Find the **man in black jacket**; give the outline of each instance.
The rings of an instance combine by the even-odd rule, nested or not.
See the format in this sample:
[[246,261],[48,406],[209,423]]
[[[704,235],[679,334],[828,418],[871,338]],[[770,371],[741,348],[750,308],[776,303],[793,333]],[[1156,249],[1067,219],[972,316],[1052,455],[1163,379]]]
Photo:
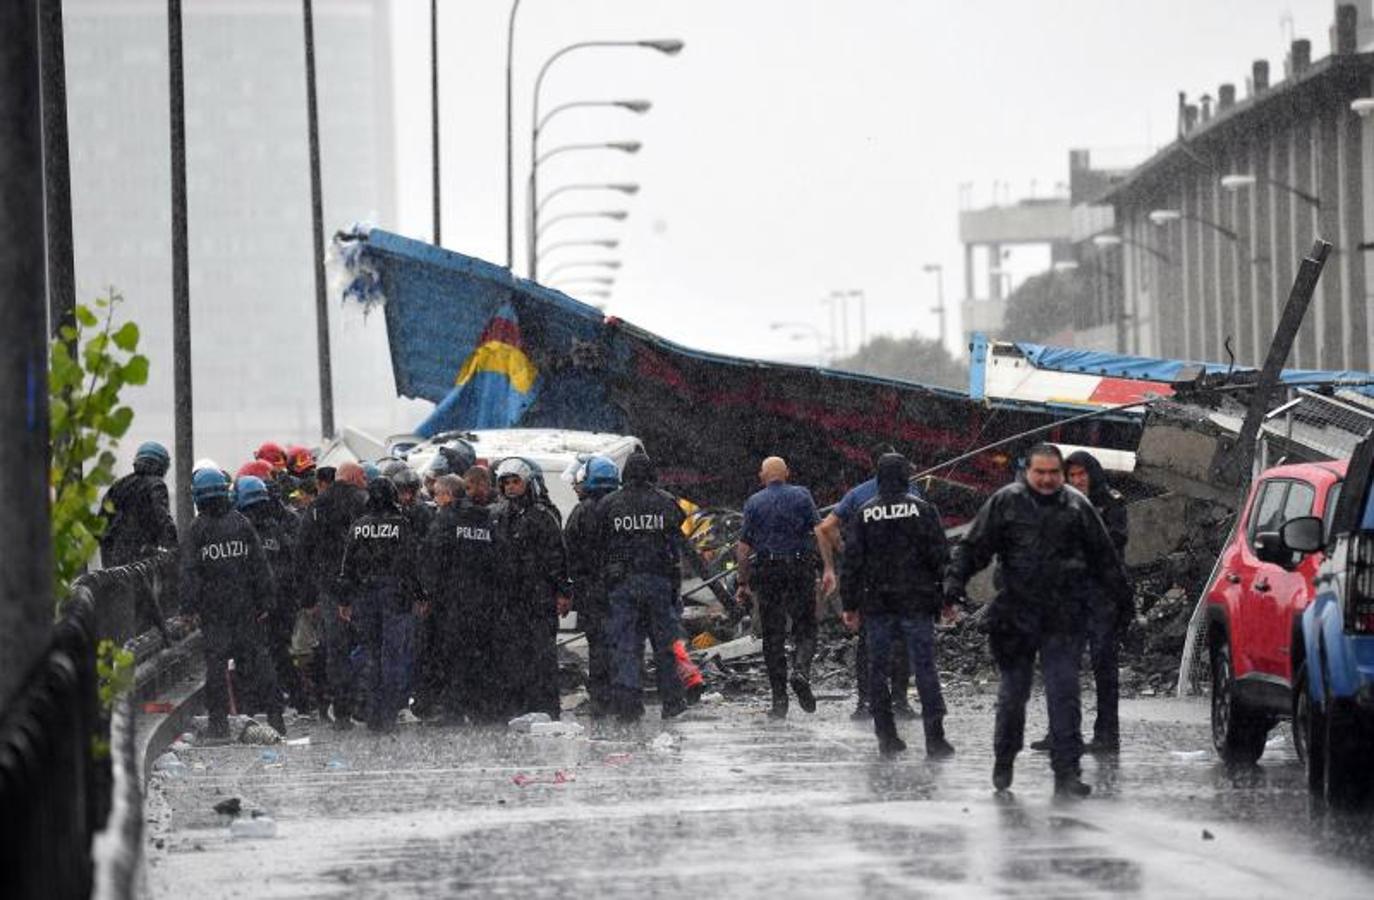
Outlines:
[[685,541],[682,531],[683,514],[675,498],[653,486],[654,474],[651,458],[638,451],[628,458],[623,476],[624,487],[606,497],[598,507],[599,539],[603,556],[602,578],[610,601],[612,656],[612,694],[616,717],[629,722],[644,715],[639,681],[642,647],[647,634],[655,654],[661,698],[661,716],[666,719],[682,713],[686,707],[681,680],[677,676],[673,644],[678,635],[677,587],[679,576],[679,554]]
[[133,473],[118,480],[109,488],[102,499],[101,508],[108,524],[100,541],[102,565],[107,568],[124,565],[152,556],[159,550],[177,548],[177,529],[170,511],[168,490],[164,481],[171,458],[162,444],[149,441],[139,445],[133,464]]
[[[382,731],[394,729],[396,715],[406,704],[410,683],[407,636],[415,607],[422,599],[417,574],[419,537],[399,508],[395,485],[387,478],[377,478],[368,485],[367,513],[352,524],[341,566],[342,589],[338,601],[338,617],[355,625],[368,656],[362,674],[363,692],[367,700],[366,717],[369,730]],[[336,711],[340,701],[335,697]]]
[[969,532],[954,551],[945,586],[946,598],[961,598],[968,579],[996,557],[999,564],[997,593],[987,617],[992,654],[1001,674],[995,726],[993,784],[999,792],[1012,783],[1014,758],[1023,746],[1026,703],[1031,689],[1034,659],[1040,654],[1052,738],[1051,759],[1057,795],[1084,797],[1091,789],[1081,781],[1080,759],[1082,751],[1078,671],[1089,614],[1094,603],[1118,603],[1131,595],[1126,575],[1103,523],[1086,498],[1063,485],[1063,458],[1057,447],[1043,443],[1030,449],[1025,481],[1001,487],[981,508]]
[[910,489],[908,460],[894,452],[881,456],[877,469],[877,495],[856,509],[844,553],[844,576],[841,580],[845,624],[852,629],[865,628],[869,650],[869,696],[881,755],[889,756],[907,749],[896,730],[888,675],[894,640],[905,644],[921,701],[927,756],[938,759],[953,755],[954,749],[945,739],[943,727],[945,708],[934,658],[934,616],[943,606],[942,583],[949,557],[948,547],[937,509]]
[[578,612],[578,626],[583,630],[588,646],[588,690],[592,717],[602,717],[612,710],[611,674],[613,650],[610,629],[610,602],[604,578],[603,551],[601,540],[599,508],[604,499],[620,488],[620,474],[614,462],[607,457],[595,456],[586,461],[586,476],[581,485],[582,499],[569,515],[564,533],[568,556],[568,566],[573,592],[573,608]]
[[311,699],[306,693],[290,654],[291,636],[298,608],[296,594],[295,532],[284,525],[276,510],[267,485],[256,476],[241,476],[234,485],[235,506],[253,527],[261,542],[272,573],[275,587],[271,614],[263,625],[279,688],[285,691],[292,705],[301,713],[310,712]]
[[464,714],[476,725],[498,721],[503,712],[498,703],[502,689],[503,659],[509,648],[500,645],[495,624],[500,617],[503,546],[490,509],[471,502],[464,494],[462,477],[446,473],[435,480],[434,493],[439,509],[423,545],[420,576],[431,604],[432,642],[426,668],[427,690],[445,714],[452,719]]
[[496,469],[497,483],[504,501],[494,512],[506,551],[504,604],[500,632],[507,648],[508,680],[507,709],[519,713],[542,711],[556,721],[560,714],[556,636],[558,617],[568,611],[571,605],[561,524],[555,511],[539,493],[540,474],[524,459],[508,458]]
[[258,536],[247,519],[231,508],[228,477],[218,470],[208,468],[197,471],[193,479],[193,497],[198,513],[181,547],[181,586],[184,613],[198,617],[202,630],[206,669],[205,688],[210,737],[228,737],[228,660],[234,661],[236,680],[245,693],[243,707],[266,709],[270,726],[285,735],[281,698],[266,648],[264,628],[273,610],[274,586],[271,570]]
[[303,609],[316,616],[324,634],[324,670],[336,728],[350,729],[357,687],[355,651],[359,643],[357,632],[352,623],[338,614],[337,582],[351,524],[365,513],[366,485],[363,470],[356,462],[345,462],[334,470],[332,479],[326,478],[320,494],[303,515],[297,543],[298,599]]

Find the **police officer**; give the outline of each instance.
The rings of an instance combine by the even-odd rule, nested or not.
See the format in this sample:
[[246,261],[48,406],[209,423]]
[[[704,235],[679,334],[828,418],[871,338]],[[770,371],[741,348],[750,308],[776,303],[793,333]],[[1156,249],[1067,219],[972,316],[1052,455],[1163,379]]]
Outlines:
[[367,701],[366,720],[370,731],[392,730],[398,712],[406,705],[410,684],[410,648],[407,644],[414,608],[422,599],[417,574],[419,536],[399,508],[394,482],[380,477],[368,485],[367,512],[352,524],[340,569],[344,588],[339,597],[338,617],[355,625],[367,655],[361,678],[363,693]]
[[557,721],[560,713],[556,640],[558,616],[565,614],[571,606],[561,525],[555,513],[538,495],[538,474],[527,460],[510,457],[497,466],[496,477],[503,501],[496,511],[497,528],[501,533],[507,555],[502,625],[503,644],[508,647],[508,708],[520,712],[542,711]]
[[[789,617],[794,648],[791,685],[804,712],[814,712],[816,704],[810,684],[810,672],[816,644],[815,583],[816,566],[812,541],[822,539],[817,530],[819,516],[810,491],[787,483],[789,471],[782,457],[769,457],[762,462],[759,476],[765,487],[750,497],[744,506],[741,536],[736,548],[739,602],[746,603],[757,587],[763,627],[764,654],[772,696],[771,717],[784,718],[788,711],[788,665],[784,641]],[[834,588],[833,575],[822,587],[828,592]]]
[[910,490],[907,459],[894,453],[880,457],[877,474],[878,494],[857,508],[845,547],[842,589],[845,624],[852,629],[865,628],[869,650],[869,694],[880,753],[886,757],[907,749],[896,730],[889,687],[890,657],[894,641],[906,645],[921,701],[927,757],[944,759],[955,752],[944,736],[943,723],[945,708],[934,658],[934,616],[943,606],[943,579],[950,554],[937,509]]
[[504,711],[497,702],[502,690],[502,653],[495,624],[500,616],[501,593],[502,539],[489,508],[472,503],[465,495],[462,478],[448,473],[436,479],[434,490],[439,509],[423,545],[421,579],[432,605],[430,620],[434,624],[427,668],[428,687],[440,707],[451,720],[465,713],[473,723],[497,722]]
[[284,689],[292,705],[301,713],[310,712],[311,699],[304,689],[291,657],[290,645],[297,609],[296,588],[295,535],[282,525],[273,508],[267,485],[257,477],[243,476],[234,483],[235,508],[250,522],[258,536],[272,572],[275,587],[271,614],[263,625],[279,688]]
[[390,475],[397,488],[398,500],[402,512],[411,522],[413,528],[419,536],[427,534],[436,510],[422,496],[423,481],[420,475],[407,465],[403,464]]
[[993,785],[1003,791],[1012,783],[1014,761],[1023,744],[1026,703],[1031,689],[1034,660],[1040,654],[1052,738],[1051,759],[1057,795],[1085,797],[1091,789],[1081,781],[1080,759],[1082,750],[1078,672],[1088,618],[1094,602],[1119,602],[1130,594],[1126,576],[1107,531],[1089,501],[1081,493],[1064,487],[1063,458],[1057,447],[1043,443],[1030,448],[1025,479],[998,489],[980,510],[965,538],[954,550],[945,585],[946,598],[961,598],[968,579],[996,557],[999,563],[998,590],[987,616],[991,650],[1001,674],[995,724]]
[[578,625],[583,630],[588,646],[588,691],[592,717],[601,717],[612,711],[611,677],[613,652],[610,629],[610,602],[605,581],[598,508],[605,498],[620,488],[620,473],[614,462],[603,456],[592,456],[582,468],[585,472],[578,485],[582,499],[569,515],[564,532],[573,596],[573,608],[578,612]]
[[159,550],[177,548],[176,526],[170,511],[168,490],[164,481],[170,462],[168,451],[160,443],[149,441],[138,446],[133,463],[133,472],[116,481],[106,492],[101,503],[101,509],[107,523],[106,529],[100,541],[102,563],[106,568],[124,565],[152,556]]
[[[833,584],[837,557],[841,548],[841,533],[852,524],[856,511],[865,503],[878,495],[877,474],[846,492],[840,501],[823,517],[818,530],[819,544],[824,570],[823,583]],[[916,716],[907,699],[910,671],[905,642],[898,641],[891,656],[891,697],[894,717],[913,720]],[[869,663],[867,630],[860,627],[855,656],[855,675],[858,701],[850,718],[860,720],[872,717],[869,700]],[[871,459],[875,474],[880,457],[897,451],[890,443],[880,443],[871,450]],[[920,491],[911,485],[908,490],[920,497]]]
[[[342,729],[351,727],[350,712],[353,708],[353,694],[356,684],[353,652],[358,643],[356,631],[350,623],[337,615],[337,579],[352,522],[364,514],[366,503],[365,476],[360,464],[346,461],[338,466],[311,507],[303,513],[298,540],[298,568],[297,587],[299,604],[322,626],[325,639],[324,682],[316,681],[317,689],[327,682],[329,698],[334,702],[335,725]],[[314,666],[315,676],[319,675],[320,666]]]
[[[1133,597],[1122,603],[1097,603],[1090,614],[1087,633],[1089,656],[1095,683],[1096,709],[1092,740],[1085,748],[1086,752],[1111,754],[1119,751],[1119,639],[1135,614]],[[1088,451],[1078,450],[1066,459],[1066,476],[1070,485],[1088,498],[1101,517],[1118,555],[1123,560],[1128,537],[1128,514],[1125,498],[1111,486],[1099,461]],[[1052,739],[1048,737],[1031,745],[1033,749],[1048,749]]]
[[644,452],[635,452],[628,458],[623,476],[624,486],[601,501],[598,509],[600,541],[603,549],[602,575],[610,603],[612,655],[612,696],[616,716],[624,721],[635,721],[644,715],[640,689],[640,663],[646,631],[655,654],[663,719],[671,718],[686,710],[682,684],[677,675],[673,646],[679,632],[675,587],[679,580],[679,552],[684,542],[681,510],[673,496],[655,488],[652,461]]
[[202,468],[193,475],[193,498],[198,514],[181,546],[181,587],[184,611],[200,619],[206,668],[205,687],[210,737],[228,737],[227,662],[234,659],[236,680],[244,693],[244,709],[266,709],[270,726],[285,735],[281,698],[266,647],[264,628],[273,611],[274,579],[259,538],[249,521],[231,507],[229,479],[218,469]]

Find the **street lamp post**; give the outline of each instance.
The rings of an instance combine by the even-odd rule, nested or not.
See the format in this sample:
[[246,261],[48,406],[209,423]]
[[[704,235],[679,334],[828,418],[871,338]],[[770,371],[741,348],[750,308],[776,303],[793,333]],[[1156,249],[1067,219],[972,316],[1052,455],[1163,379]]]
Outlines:
[[[595,48],[642,48],[655,50],[670,56],[675,55],[683,49],[685,43],[676,39],[658,39],[656,40],[582,41],[565,46],[550,56],[541,67],[536,78],[533,93],[531,128],[531,168],[529,181],[530,193],[529,207],[530,211],[530,227],[532,235],[538,228],[536,203],[537,190],[538,136],[541,125],[545,120],[540,117],[540,95],[543,82],[550,68],[557,60],[577,50]],[[534,239],[530,239],[531,253],[529,263],[529,275],[531,279],[537,278],[537,258]],[[510,176],[508,158],[508,181]]]
[[551,268],[546,274],[546,279],[552,279],[559,273],[570,269],[581,268],[601,268],[615,271],[622,267],[622,262],[614,260],[577,260],[562,263]]
[[1171,258],[1162,252],[1142,242],[1134,240],[1118,234],[1107,233],[1096,235],[1092,238],[1092,243],[1099,248],[1106,248],[1124,245],[1134,246],[1151,254],[1164,263],[1170,265],[1172,264]]
[[1149,220],[1158,227],[1181,220],[1193,221],[1209,228],[1226,237],[1233,242],[1239,242],[1239,236],[1237,232],[1227,227],[1201,217],[1175,209],[1155,209],[1148,213]]
[[936,274],[937,294],[937,304],[932,311],[937,313],[939,318],[939,340],[942,347],[945,345],[947,333],[946,328],[946,311],[943,288],[943,266],[938,263],[927,263],[922,266],[922,272]]
[[508,24],[508,39],[505,76],[506,122],[506,269],[513,270],[513,91],[512,86],[514,33],[516,16],[521,0],[513,0],[510,10]]
[[539,254],[540,259],[559,250],[575,247],[596,247],[613,250],[619,246],[619,239],[575,239],[555,242],[550,244],[542,249]]
[[545,232],[554,225],[566,220],[586,218],[604,218],[622,222],[628,216],[628,212],[624,210],[604,210],[602,211],[592,211],[564,213],[550,218],[544,225],[540,226],[534,237],[535,241],[534,249],[537,255],[538,238]]
[[792,321],[770,322],[770,329],[775,331],[786,328],[794,331],[794,338],[803,336],[795,332],[810,332],[815,338],[817,345],[817,365],[824,366],[826,362],[824,336],[818,327],[810,323]]
[[1261,175],[1233,173],[1221,176],[1220,183],[1223,189],[1232,192],[1252,187],[1258,183],[1280,188],[1307,202],[1315,208],[1320,209],[1321,205],[1320,198],[1284,182]]
[[614,276],[601,276],[587,275],[585,276],[564,276],[546,286],[551,287],[573,284],[589,284],[600,285],[608,288],[616,282]]
[[560,194],[575,191],[616,191],[632,196],[640,191],[640,185],[633,183],[606,183],[604,184],[574,184],[561,186],[547,193],[537,204],[536,213],[541,214],[550,202]]
[[609,141],[597,143],[579,143],[562,145],[535,157],[531,169],[529,183],[529,245],[527,249],[529,258],[529,276],[531,280],[537,280],[538,272],[538,235],[542,230],[539,224],[539,207],[536,202],[537,192],[537,172],[539,167],[553,157],[567,152],[601,150],[615,150],[629,154],[636,154],[643,145],[637,141]]

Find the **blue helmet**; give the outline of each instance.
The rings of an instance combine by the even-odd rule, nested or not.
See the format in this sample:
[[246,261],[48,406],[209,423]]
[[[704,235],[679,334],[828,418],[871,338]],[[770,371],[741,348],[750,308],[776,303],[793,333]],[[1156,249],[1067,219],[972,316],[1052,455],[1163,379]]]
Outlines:
[[192,481],[192,493],[194,502],[199,506],[212,499],[229,497],[230,488],[229,479],[222,471],[212,468],[202,468],[194,473]]
[[586,462],[586,476],[584,482],[584,488],[589,491],[618,489],[620,485],[620,471],[612,460],[604,456],[593,456]]
[[369,484],[382,476],[380,468],[374,462],[362,462],[361,464],[366,480]]
[[134,461],[134,470],[161,476],[166,474],[170,463],[170,455],[163,444],[153,441],[141,443],[135,454]]
[[257,503],[267,501],[270,497],[267,487],[263,480],[255,476],[243,476],[236,480],[234,488],[235,504],[238,509],[242,510]]

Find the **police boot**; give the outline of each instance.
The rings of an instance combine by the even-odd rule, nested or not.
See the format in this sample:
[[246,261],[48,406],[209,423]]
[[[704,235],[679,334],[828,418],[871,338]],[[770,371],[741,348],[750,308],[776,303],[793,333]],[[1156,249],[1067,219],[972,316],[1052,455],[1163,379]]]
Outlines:
[[897,733],[894,720],[890,713],[878,708],[874,710],[874,718],[875,730],[878,740],[880,757],[889,758],[906,750],[907,746]]
[[929,759],[945,759],[954,755],[955,749],[945,738],[942,719],[935,719],[924,723],[926,754]]
[[1050,734],[1046,734],[1043,738],[1032,742],[1029,746],[1031,750],[1039,752],[1047,752],[1051,749],[1052,743],[1052,738]]
[[793,675],[790,681],[791,686],[797,697],[800,706],[806,713],[813,713],[816,709],[816,701],[808,679],[803,675],[799,673]]
[[279,709],[274,712],[268,713],[267,718],[268,725],[284,737],[287,733],[287,729],[282,711]]
[[789,703],[785,684],[779,685],[775,683],[772,687],[772,703],[769,713],[769,717],[775,719],[784,719],[788,715]]
[[1081,781],[1079,773],[1056,773],[1054,795],[1059,798],[1081,799],[1091,794],[1091,787]]
[[995,791],[1004,791],[1010,788],[1013,780],[1013,758],[996,759],[993,770],[992,780]]
[[862,721],[872,718],[872,712],[866,699],[860,698],[850,716],[851,720],[856,721]]
[[919,717],[919,714],[914,710],[903,692],[899,691],[893,693],[892,708],[894,717],[899,720],[909,721],[913,721]]

